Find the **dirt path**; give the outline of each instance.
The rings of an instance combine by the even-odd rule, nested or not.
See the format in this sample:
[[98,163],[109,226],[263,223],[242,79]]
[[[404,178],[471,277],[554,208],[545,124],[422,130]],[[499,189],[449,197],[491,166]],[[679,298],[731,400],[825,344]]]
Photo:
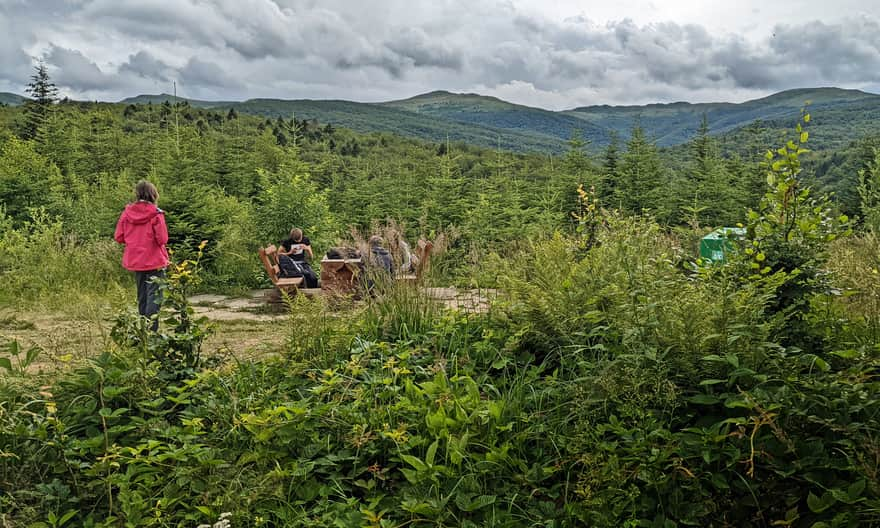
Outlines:
[[[73,317],[69,314],[4,310],[0,312],[0,347],[10,340],[17,340],[23,349],[38,347],[41,351],[37,360],[27,368],[28,372],[52,372],[69,367],[112,347],[110,331],[114,323],[113,310],[108,306],[89,311],[88,315]],[[265,302],[267,290],[256,290],[242,296],[230,296],[214,294],[193,295],[189,300],[195,313],[206,318],[213,323],[214,331],[202,346],[205,354],[233,355],[239,358],[256,357],[282,352],[291,333],[288,313],[283,306],[272,307]],[[441,303],[448,308],[474,313],[487,312],[490,302],[498,295],[496,290],[462,290],[450,288],[427,288],[423,290],[427,297]],[[0,350],[0,355],[7,356],[6,350]]]

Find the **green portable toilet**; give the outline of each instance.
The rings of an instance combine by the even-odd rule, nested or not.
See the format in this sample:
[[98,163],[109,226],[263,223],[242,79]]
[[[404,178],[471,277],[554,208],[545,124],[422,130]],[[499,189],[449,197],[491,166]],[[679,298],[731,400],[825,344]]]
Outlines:
[[734,249],[734,241],[743,239],[746,234],[745,228],[728,227],[724,227],[716,230],[703,237],[700,242],[700,257],[713,262],[724,262],[726,255]]

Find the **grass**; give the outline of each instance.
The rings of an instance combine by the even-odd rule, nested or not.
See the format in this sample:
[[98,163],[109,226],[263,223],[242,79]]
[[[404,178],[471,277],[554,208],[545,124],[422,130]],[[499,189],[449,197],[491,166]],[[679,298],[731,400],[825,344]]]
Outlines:
[[[38,308],[12,314],[0,312],[0,337],[6,340],[17,340],[25,348],[36,346],[41,350],[39,357],[27,370],[32,373],[55,377],[61,371],[82,365],[87,359],[96,357],[113,346],[110,337],[110,330],[113,325],[113,311],[109,309],[97,310],[90,313],[82,311],[79,315]],[[290,326],[284,317],[269,321],[241,319],[213,321],[214,332],[203,345],[206,355],[215,357],[223,361],[233,358],[244,360],[266,357],[279,354],[285,349],[290,331]]]

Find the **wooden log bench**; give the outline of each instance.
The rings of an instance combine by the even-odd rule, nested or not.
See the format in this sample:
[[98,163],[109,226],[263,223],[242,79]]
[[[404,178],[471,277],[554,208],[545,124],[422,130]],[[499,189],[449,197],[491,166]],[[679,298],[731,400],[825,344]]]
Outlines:
[[283,292],[292,297],[297,294],[304,280],[302,277],[288,278],[283,278],[279,277],[280,269],[277,262],[277,249],[275,245],[270,245],[265,248],[259,248],[259,257],[270,279],[275,287],[267,300],[271,303],[280,303],[283,299]]

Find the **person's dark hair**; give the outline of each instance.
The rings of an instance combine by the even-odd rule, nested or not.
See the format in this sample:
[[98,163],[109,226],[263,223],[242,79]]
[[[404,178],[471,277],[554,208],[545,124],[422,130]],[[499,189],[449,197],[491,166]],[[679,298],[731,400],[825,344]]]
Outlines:
[[369,245],[372,247],[378,247],[382,246],[383,242],[384,242],[381,236],[378,235],[374,235],[370,237],[369,241]]
[[301,241],[303,237],[303,233],[301,229],[297,228],[293,228],[290,232],[290,238],[295,242],[299,242]]
[[135,187],[135,196],[136,200],[149,202],[155,204],[158,199],[158,190],[153,184],[142,179]]

